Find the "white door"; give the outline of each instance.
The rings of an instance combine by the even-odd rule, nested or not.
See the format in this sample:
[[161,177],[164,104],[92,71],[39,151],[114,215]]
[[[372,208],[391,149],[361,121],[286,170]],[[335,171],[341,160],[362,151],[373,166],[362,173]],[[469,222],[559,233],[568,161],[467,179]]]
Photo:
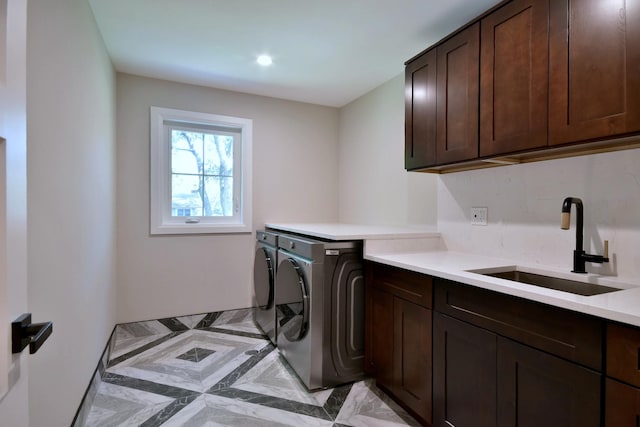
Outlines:
[[26,52],[27,0],[0,0],[0,418],[2,425],[20,427],[29,425],[28,412],[28,350],[16,355],[11,354],[11,322],[27,310],[26,191]]

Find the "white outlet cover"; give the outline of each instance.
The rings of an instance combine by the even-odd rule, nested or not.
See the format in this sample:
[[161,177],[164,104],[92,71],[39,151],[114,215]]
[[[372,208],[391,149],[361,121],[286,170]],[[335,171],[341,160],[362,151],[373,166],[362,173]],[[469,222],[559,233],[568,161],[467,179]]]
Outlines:
[[479,225],[486,226],[488,223],[488,207],[471,207],[471,225]]

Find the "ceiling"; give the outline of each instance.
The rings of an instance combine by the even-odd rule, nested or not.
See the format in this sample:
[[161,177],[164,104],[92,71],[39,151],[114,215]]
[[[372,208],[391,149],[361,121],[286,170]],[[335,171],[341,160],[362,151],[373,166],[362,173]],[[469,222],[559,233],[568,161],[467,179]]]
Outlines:
[[[341,107],[402,72],[404,62],[495,4],[498,0],[133,0],[88,0],[116,70],[120,72],[323,105]],[[260,67],[255,61],[258,54],[269,53],[274,61],[271,67]]]

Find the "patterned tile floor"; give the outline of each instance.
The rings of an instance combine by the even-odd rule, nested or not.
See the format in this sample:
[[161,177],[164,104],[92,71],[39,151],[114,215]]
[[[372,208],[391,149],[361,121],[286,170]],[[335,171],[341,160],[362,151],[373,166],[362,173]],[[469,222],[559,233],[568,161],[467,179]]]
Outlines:
[[116,329],[107,366],[84,426],[257,426],[264,427],[287,426],[362,426],[372,427],[419,426],[416,421],[367,380],[321,391],[308,392],[276,350],[253,324],[250,309],[119,325]]

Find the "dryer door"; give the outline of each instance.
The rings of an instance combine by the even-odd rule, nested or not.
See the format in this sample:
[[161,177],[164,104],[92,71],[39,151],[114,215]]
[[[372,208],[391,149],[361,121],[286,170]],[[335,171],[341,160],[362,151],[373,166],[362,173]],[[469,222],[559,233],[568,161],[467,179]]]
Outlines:
[[272,308],[274,303],[274,294],[275,266],[273,258],[268,250],[262,246],[256,249],[254,265],[254,290],[257,307],[262,310],[268,310]]
[[277,275],[278,291],[276,297],[276,309],[278,321],[279,337],[283,335],[288,341],[297,341],[302,339],[305,335],[308,329],[309,313],[309,297],[303,271],[296,261],[290,257],[279,263]]

